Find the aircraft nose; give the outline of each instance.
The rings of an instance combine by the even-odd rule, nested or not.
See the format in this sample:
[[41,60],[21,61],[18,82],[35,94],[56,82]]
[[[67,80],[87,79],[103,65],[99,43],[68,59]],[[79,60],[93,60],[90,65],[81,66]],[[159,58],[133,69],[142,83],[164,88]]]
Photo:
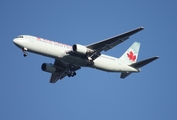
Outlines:
[[16,43],[18,41],[15,39],[13,39],[13,43]]
[[19,43],[19,39],[15,38],[14,40],[13,38],[13,43],[17,45]]
[[13,42],[17,47],[21,47],[20,48],[25,46],[25,42],[24,39],[19,38],[15,38],[14,37]]

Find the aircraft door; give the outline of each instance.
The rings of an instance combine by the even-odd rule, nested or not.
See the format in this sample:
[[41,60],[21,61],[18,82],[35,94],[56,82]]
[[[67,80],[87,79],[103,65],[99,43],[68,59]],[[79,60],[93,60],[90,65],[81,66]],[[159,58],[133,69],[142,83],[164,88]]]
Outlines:
[[34,38],[30,38],[30,41],[33,42]]

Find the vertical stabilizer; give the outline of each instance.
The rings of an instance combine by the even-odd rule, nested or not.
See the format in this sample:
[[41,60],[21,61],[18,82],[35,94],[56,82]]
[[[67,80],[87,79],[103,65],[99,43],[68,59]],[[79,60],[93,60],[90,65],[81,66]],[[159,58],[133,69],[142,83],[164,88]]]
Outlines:
[[140,46],[140,43],[138,42],[134,42],[127,50],[120,58],[122,60],[129,64],[135,63],[137,60]]

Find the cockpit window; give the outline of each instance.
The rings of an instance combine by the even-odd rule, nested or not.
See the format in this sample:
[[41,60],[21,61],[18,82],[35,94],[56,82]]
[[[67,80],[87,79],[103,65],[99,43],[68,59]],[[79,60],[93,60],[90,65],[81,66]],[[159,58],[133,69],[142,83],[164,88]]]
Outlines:
[[23,36],[19,36],[16,38],[23,38]]

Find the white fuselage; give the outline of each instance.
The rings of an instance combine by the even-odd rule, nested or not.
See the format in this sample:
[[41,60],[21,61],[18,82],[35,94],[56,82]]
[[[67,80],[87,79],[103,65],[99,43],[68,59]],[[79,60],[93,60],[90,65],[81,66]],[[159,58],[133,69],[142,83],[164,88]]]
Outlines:
[[[41,38],[36,37],[27,35],[23,35],[23,38],[16,38],[15,37],[14,42],[18,43],[18,45],[16,44],[18,47],[23,48],[27,48],[28,51],[31,52],[45,56],[52,57],[50,58],[58,59],[66,63],[80,66],[85,67],[86,67],[87,60],[79,57],[68,54],[69,51],[72,51],[72,46],[64,44],[57,42],[52,41]],[[117,58],[102,54],[98,57],[98,58],[94,60],[94,65],[89,67],[109,72],[139,72],[139,70],[132,67],[127,64],[122,60]]]

